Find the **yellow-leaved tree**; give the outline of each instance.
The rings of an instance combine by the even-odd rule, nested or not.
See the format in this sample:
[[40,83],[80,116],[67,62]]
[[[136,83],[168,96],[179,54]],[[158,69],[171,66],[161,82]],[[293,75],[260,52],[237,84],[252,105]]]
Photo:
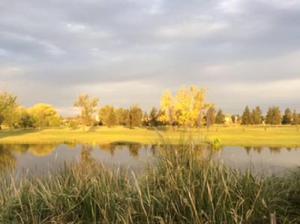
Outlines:
[[181,126],[193,127],[196,126],[200,127],[202,125],[203,117],[206,112],[208,106],[205,102],[205,90],[192,85],[191,87],[184,87],[180,89],[177,93],[175,97],[173,97],[171,91],[166,91],[162,97],[161,102],[161,107],[162,115],[160,116],[160,120],[165,123],[169,124],[173,124],[175,123]]
[[170,90],[166,90],[168,91],[165,91],[161,99],[161,104],[160,102],[161,110],[161,114],[159,118],[160,121],[165,124],[172,125],[174,124],[175,118],[175,104],[173,96]]

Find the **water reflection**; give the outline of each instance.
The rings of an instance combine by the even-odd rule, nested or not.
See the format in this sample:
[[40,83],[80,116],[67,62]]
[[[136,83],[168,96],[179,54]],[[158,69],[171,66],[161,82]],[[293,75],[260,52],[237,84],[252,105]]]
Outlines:
[[[15,173],[19,174],[25,170],[35,175],[47,171],[59,168],[66,163],[77,162],[84,164],[90,164],[100,162],[110,167],[117,166],[127,167],[138,170],[142,170],[150,163],[157,159],[156,155],[161,151],[160,147],[156,145],[122,144],[92,145],[65,145],[0,145],[0,173]],[[197,150],[199,158],[212,159],[223,163],[228,166],[242,170],[251,169],[257,172],[271,171],[271,173],[278,173],[284,170],[300,166],[300,149],[294,148],[264,147],[225,147],[219,150],[213,150],[207,146],[195,146],[195,150]]]
[[16,158],[12,151],[11,151],[3,145],[0,145],[0,172],[5,172],[13,170],[16,168]]
[[47,171],[60,168],[66,163],[77,162],[85,165],[100,162],[109,166],[116,166],[131,167],[137,169],[144,167],[146,163],[154,158],[155,150],[155,146],[151,146],[135,144],[119,145],[115,144],[101,145],[68,145],[65,144],[61,145],[0,145],[0,173],[12,173],[14,172],[18,174],[26,172],[33,173],[42,174]]
[[269,175],[274,174],[279,175],[283,174],[288,170],[295,168],[300,167],[300,148],[269,147],[247,147],[243,148],[239,147],[224,147],[220,152],[214,155],[214,159],[220,161],[226,165],[230,167],[238,169],[243,171],[250,170],[255,173],[260,174]]

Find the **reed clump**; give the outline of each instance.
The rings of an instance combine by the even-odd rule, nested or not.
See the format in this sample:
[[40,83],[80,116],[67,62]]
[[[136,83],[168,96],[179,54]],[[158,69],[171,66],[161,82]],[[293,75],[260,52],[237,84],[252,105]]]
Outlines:
[[200,149],[194,149],[192,145],[186,144],[175,148],[171,145],[165,146],[161,152],[157,162],[154,166],[150,166],[142,175],[136,175],[131,170],[108,169],[101,165],[94,163],[69,165],[60,171],[42,178],[28,178],[18,181],[2,177],[0,189],[0,223],[7,223],[202,223],[269,223],[274,219],[279,223],[300,223],[300,172],[295,172],[283,177],[257,177],[248,172],[244,173],[228,168],[209,160],[202,159]]

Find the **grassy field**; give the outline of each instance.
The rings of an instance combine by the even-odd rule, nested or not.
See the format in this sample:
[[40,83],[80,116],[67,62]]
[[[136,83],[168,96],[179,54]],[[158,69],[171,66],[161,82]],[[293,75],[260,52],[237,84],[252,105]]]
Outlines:
[[66,167],[59,172],[41,178],[29,178],[19,181],[4,178],[0,178],[0,223],[147,223],[194,223],[198,224],[209,223],[300,223],[300,173],[296,171],[283,177],[260,177],[254,176],[250,173],[242,173],[222,166],[209,161],[203,161],[191,145],[184,145],[177,147],[167,145],[161,155],[157,166],[151,167],[142,175],[138,176],[127,170],[110,170],[93,163],[84,164],[74,164]]
[[120,143],[125,142],[147,144],[154,144],[162,142],[162,138],[172,144],[178,143],[181,138],[193,136],[194,139],[199,139],[199,141],[206,141],[210,142],[218,139],[222,145],[233,146],[252,146],[295,147],[300,146],[300,132],[299,127],[295,126],[266,127],[252,126],[245,127],[241,126],[225,127],[217,126],[209,129],[191,129],[187,130],[181,129],[172,129],[160,130],[141,128],[130,129],[122,127],[109,128],[103,127],[87,129],[71,129],[65,128],[34,130],[6,130],[0,131],[0,144],[32,144],[55,143],[80,143],[99,144]]

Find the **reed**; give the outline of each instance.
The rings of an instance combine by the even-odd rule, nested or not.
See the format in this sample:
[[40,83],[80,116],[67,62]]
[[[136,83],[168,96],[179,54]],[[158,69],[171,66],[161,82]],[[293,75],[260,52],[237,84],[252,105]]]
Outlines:
[[18,181],[13,178],[2,178],[0,190],[0,223],[202,223],[270,223],[275,220],[279,223],[300,223],[300,172],[296,171],[283,177],[257,177],[248,172],[244,173],[225,167],[210,160],[204,160],[199,149],[194,148],[192,144],[182,144],[175,148],[171,145],[166,145],[160,154],[157,164],[148,168],[143,174],[138,175],[129,170],[113,169],[108,169],[96,163],[86,163],[67,165],[61,170],[42,178],[28,177]]

